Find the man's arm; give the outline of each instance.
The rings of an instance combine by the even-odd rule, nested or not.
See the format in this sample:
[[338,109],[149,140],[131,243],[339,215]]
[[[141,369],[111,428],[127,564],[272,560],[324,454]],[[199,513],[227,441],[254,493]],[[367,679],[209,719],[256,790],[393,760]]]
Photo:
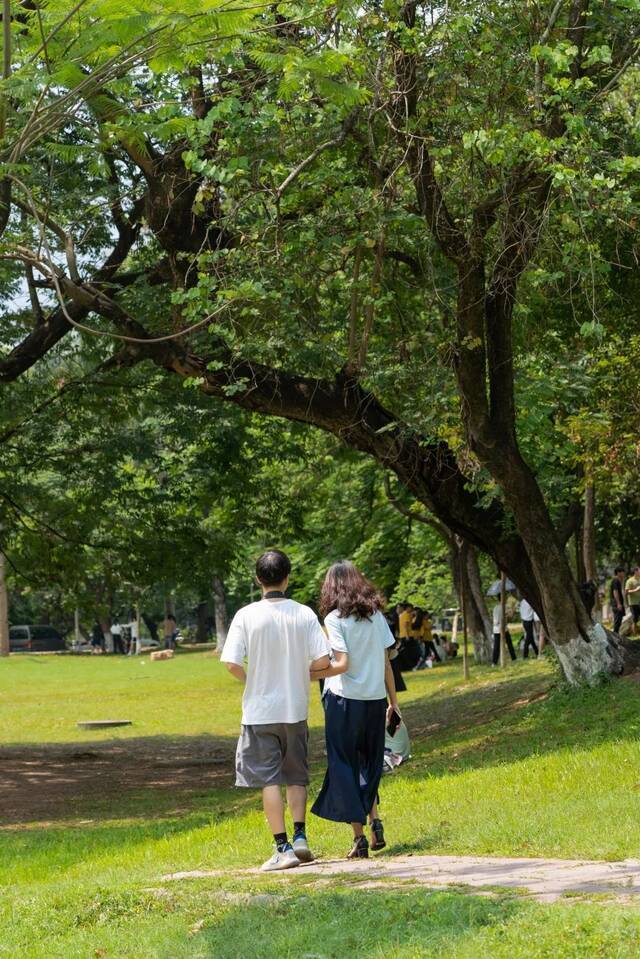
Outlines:
[[312,680],[327,678],[344,673],[348,670],[349,662],[348,654],[344,652],[334,652],[334,661],[332,663],[328,655],[312,662],[310,669],[310,675]]
[[238,680],[244,684],[246,681],[246,674],[245,670],[243,666],[232,662],[226,662],[225,664],[229,672]]

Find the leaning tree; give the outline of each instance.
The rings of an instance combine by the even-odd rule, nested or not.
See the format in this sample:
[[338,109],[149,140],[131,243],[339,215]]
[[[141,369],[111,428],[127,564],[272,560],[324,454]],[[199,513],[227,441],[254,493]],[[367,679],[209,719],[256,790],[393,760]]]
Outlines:
[[114,372],[147,361],[214,399],[323,428],[391,470],[449,531],[490,556],[512,578],[543,619],[568,679],[577,683],[622,668],[618,646],[584,611],[566,555],[561,528],[519,443],[518,353],[533,349],[552,301],[565,295],[575,311],[560,332],[567,350],[580,351],[580,329],[597,307],[591,294],[607,266],[598,235],[615,232],[617,253],[631,247],[638,162],[633,120],[639,10],[632,0],[509,3],[505,0],[342,5],[324,2],[262,6],[216,2],[78,2],[71,11],[59,0],[45,4],[5,2],[1,137],[3,287],[25,300],[21,315],[6,320],[0,382],[51,377],[64,351],[94,356]]

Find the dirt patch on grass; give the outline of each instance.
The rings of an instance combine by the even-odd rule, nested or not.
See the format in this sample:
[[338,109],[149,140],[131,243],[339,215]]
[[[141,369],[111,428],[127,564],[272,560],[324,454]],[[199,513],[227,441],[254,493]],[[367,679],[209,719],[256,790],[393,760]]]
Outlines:
[[0,826],[90,817],[94,807],[104,815],[110,809],[113,815],[135,815],[135,797],[143,791],[148,792],[144,803],[146,811],[155,798],[162,807],[169,801],[179,806],[202,791],[229,786],[233,783],[234,743],[210,737],[186,737],[175,740],[156,737],[91,743],[0,748]]

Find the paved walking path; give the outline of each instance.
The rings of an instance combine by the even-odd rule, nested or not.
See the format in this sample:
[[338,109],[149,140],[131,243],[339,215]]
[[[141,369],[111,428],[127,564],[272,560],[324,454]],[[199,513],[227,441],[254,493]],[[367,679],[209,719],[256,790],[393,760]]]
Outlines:
[[[369,885],[393,885],[407,883],[433,888],[451,886],[465,886],[480,890],[500,888],[523,890],[540,901],[553,901],[563,895],[578,894],[586,896],[607,893],[626,900],[640,900],[640,859],[615,862],[444,856],[413,856],[381,857],[360,861],[341,860],[317,862],[277,875],[315,877],[324,885],[334,876],[350,876]],[[176,873],[163,877],[164,881],[221,876],[220,872],[193,871]],[[246,870],[243,875],[256,875],[256,870]]]

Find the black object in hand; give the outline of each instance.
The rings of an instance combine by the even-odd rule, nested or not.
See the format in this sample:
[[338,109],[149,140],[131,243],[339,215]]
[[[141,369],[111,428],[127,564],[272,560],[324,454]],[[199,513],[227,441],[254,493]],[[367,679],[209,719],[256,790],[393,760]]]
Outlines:
[[388,724],[386,728],[389,736],[393,737],[395,734],[402,721],[400,716],[398,712],[394,709]]

